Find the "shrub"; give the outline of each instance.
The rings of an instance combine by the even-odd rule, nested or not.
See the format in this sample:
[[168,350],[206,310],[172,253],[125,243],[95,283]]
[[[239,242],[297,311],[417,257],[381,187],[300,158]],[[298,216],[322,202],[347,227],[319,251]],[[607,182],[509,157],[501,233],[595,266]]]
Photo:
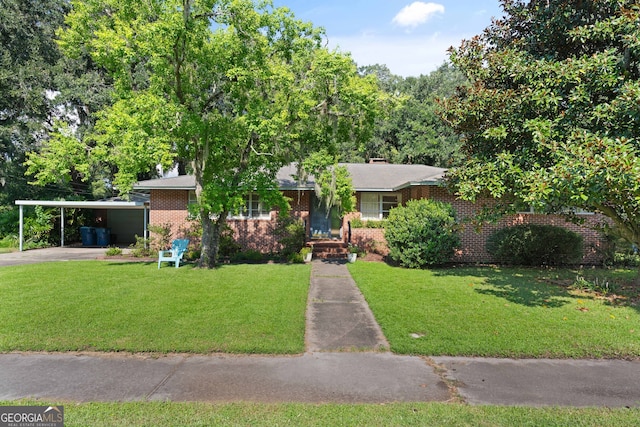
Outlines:
[[507,264],[535,266],[572,264],[581,260],[583,255],[583,244],[582,237],[576,233],[557,226],[528,224],[503,228],[493,233],[487,240],[487,250],[498,262]]
[[253,249],[249,249],[244,251],[236,253],[231,259],[235,262],[258,262],[262,261],[264,257],[261,252]]
[[620,236],[618,230],[614,227],[605,230],[604,236],[606,240],[606,244],[596,249],[603,260],[603,264],[606,266],[612,266],[629,268],[640,267],[640,251],[636,245],[630,243]]
[[273,232],[281,246],[280,252],[283,258],[290,258],[291,255],[296,254],[304,247],[305,243],[306,232],[304,224],[302,220],[293,217],[289,215],[284,215],[278,214],[277,223]]
[[228,225],[226,223],[220,232],[219,242],[218,257],[233,257],[239,253],[242,247],[235,241],[235,234],[233,229]]
[[110,247],[106,250],[105,255],[108,256],[118,256],[122,255],[123,252],[121,248],[117,247]]
[[19,220],[19,208],[16,206],[0,206],[0,238],[9,235],[17,235],[19,232],[18,228]]
[[460,243],[454,210],[450,204],[424,199],[408,201],[406,205],[391,209],[385,229],[385,236],[388,243],[390,258],[405,267],[414,268],[423,268],[427,266],[439,265],[449,261],[454,254],[455,249]]
[[19,237],[16,235],[7,235],[2,238],[0,238],[0,248],[15,248],[19,246]]
[[177,235],[181,238],[189,240],[189,252],[198,252],[201,246],[202,226],[201,222],[198,220],[192,220],[178,227]]
[[152,250],[149,245],[149,240],[139,236],[135,235],[136,240],[135,244],[130,245],[131,251],[131,255],[134,257],[150,257],[158,254]]
[[350,220],[351,228],[355,229],[362,228],[385,228],[386,224],[386,220],[369,220],[365,221],[360,218],[354,218]]
[[152,233],[152,237],[150,240],[150,245],[153,250],[157,251],[162,250],[166,250],[171,248],[172,240],[171,223],[164,223],[166,224],[154,225],[149,225],[148,229]]
[[34,247],[44,247],[49,246],[50,231],[54,228],[53,223],[55,219],[51,209],[45,209],[41,206],[35,206],[34,212],[34,216],[28,216],[24,218],[24,230],[26,242]]

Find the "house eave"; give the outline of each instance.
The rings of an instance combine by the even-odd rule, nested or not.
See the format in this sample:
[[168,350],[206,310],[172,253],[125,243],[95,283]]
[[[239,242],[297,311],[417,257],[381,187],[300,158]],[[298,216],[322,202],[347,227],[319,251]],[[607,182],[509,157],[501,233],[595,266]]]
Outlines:
[[172,190],[191,191],[195,191],[196,187],[194,186],[151,186],[147,187],[141,186],[134,186],[134,190],[144,190],[148,191],[159,190]]
[[443,183],[442,182],[441,180],[429,180],[425,181],[414,181],[403,184],[393,189],[393,191],[399,191],[404,189],[407,188],[418,186],[439,186]]
[[353,189],[357,192],[397,192],[403,190],[407,188],[418,186],[437,186],[441,185],[442,181],[438,180],[430,180],[428,181],[415,181],[409,182],[390,188],[386,188],[382,187],[378,188],[374,188],[370,187],[366,188],[361,187]]

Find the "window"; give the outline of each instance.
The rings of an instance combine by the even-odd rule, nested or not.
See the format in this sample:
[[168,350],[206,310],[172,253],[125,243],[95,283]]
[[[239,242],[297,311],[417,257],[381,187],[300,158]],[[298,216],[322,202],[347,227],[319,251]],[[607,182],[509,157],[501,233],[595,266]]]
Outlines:
[[398,193],[362,193],[360,204],[361,218],[369,220],[378,220],[387,218],[391,209],[397,207],[401,202],[401,195]]
[[194,190],[190,190],[188,193],[188,205],[193,205],[197,204],[197,200],[196,193]]
[[230,219],[267,219],[267,220],[271,218],[270,211],[268,207],[264,206],[260,199],[259,195],[252,193],[244,196],[244,205],[242,209],[238,214],[234,215],[230,215]]

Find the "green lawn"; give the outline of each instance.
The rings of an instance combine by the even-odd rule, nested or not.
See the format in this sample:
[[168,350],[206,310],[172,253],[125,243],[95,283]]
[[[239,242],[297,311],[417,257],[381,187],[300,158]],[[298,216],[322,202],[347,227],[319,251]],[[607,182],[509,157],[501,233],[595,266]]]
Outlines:
[[[304,350],[304,316],[310,272],[309,265],[233,265],[210,271],[188,267],[157,269],[155,263],[68,262],[0,268],[0,351],[23,350],[73,350],[179,352],[296,353]],[[577,295],[549,282],[576,273],[533,270],[471,268],[427,271],[406,270],[373,263],[358,263],[348,266],[368,300],[394,351],[405,353],[508,356],[631,357],[640,355],[640,316],[638,306],[614,306],[587,294]],[[548,408],[473,406],[456,403],[402,403],[379,405],[254,404],[250,403],[218,404],[167,402],[59,403],[65,406],[65,426],[134,426],[285,425],[308,426],[342,425],[537,426],[636,426],[640,417],[640,409],[578,408]],[[41,401],[0,401],[0,405],[46,405]]]
[[[557,284],[572,282],[577,273],[566,270],[463,268],[435,270],[411,270],[391,267],[380,263],[355,263],[348,266],[390,343],[393,352],[405,354],[511,357],[594,358],[640,358],[640,307],[627,300],[620,300],[616,303],[588,294],[576,292]],[[604,271],[597,274],[608,276],[608,280],[630,280],[635,272]]]
[[224,266],[213,271],[184,266],[178,269],[167,267],[158,270],[155,263],[118,263],[91,261],[87,262],[61,262],[0,268],[0,351],[30,350],[43,351],[72,351],[185,352],[204,353],[215,352],[268,354],[299,353],[304,351],[305,312],[310,273],[309,265],[283,265],[277,264]]
[[[213,271],[194,269],[189,266],[157,269],[155,263],[65,262],[0,268],[0,351],[63,351],[92,350],[97,351],[290,354],[304,351],[305,310],[310,271],[309,265],[229,265]],[[348,265],[390,343],[392,351],[405,354],[515,357],[640,358],[640,308],[623,299],[620,305],[588,294],[581,294],[556,284],[577,274],[567,270],[464,268],[433,270],[408,270],[377,263],[360,263]],[[610,280],[620,281],[622,273],[606,271]]]
[[[470,406],[459,404],[433,403],[400,403],[380,405],[366,404],[339,404],[323,405],[301,404],[264,404],[242,403],[222,404],[159,402],[105,403],[72,404],[68,403],[58,403],[65,406],[65,426],[107,426],[111,427],[140,426],[353,426],[541,426],[549,427],[596,426],[637,427],[640,416],[640,409],[578,408],[549,408]],[[49,405],[40,401],[0,401],[0,405]]]

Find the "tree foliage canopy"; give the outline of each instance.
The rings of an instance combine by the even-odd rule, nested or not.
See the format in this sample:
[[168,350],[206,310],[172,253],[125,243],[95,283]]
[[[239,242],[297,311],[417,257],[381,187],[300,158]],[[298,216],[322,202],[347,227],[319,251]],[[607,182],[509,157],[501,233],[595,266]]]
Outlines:
[[463,138],[464,166],[451,172],[451,182],[462,197],[471,200],[483,194],[499,198],[512,208],[523,201],[548,212],[560,212],[569,207],[601,212],[615,222],[619,232],[629,241],[638,244],[640,240],[640,114],[640,7],[637,2],[620,0],[544,1],[503,0],[504,17],[496,21],[481,34],[450,51],[450,59],[468,78],[472,85],[460,88],[454,98],[443,101],[443,116]]
[[36,192],[27,185],[22,164],[25,159],[25,153],[31,149],[42,135],[44,127],[51,117],[52,103],[47,94],[52,88],[51,82],[54,75],[54,68],[60,56],[53,39],[54,30],[62,23],[66,4],[63,0],[42,1],[20,0],[0,0],[0,190],[0,203],[11,203],[18,197],[34,196]]
[[[56,158],[39,156],[39,152],[50,153],[72,143],[92,127],[92,114],[109,100],[109,85],[100,69],[86,54],[75,59],[66,58],[62,55],[55,41],[55,32],[63,23],[70,6],[67,0],[0,0],[0,111],[0,204],[13,202],[16,198],[92,197],[91,183],[82,181],[86,173],[95,177],[96,168],[89,170],[76,169],[74,161],[79,159],[77,155],[66,157],[63,152]],[[37,173],[36,181],[40,186],[30,186],[24,172],[32,175]],[[73,130],[63,122],[73,122]],[[81,165],[87,164],[84,154]]]
[[214,266],[219,236],[228,214],[241,210],[246,193],[257,192],[265,204],[283,204],[282,196],[277,190],[276,173],[284,164],[299,160],[323,147],[332,155],[342,140],[364,141],[369,137],[381,95],[374,78],[360,78],[350,57],[323,48],[323,33],[310,24],[298,21],[287,8],[273,8],[270,2],[243,0],[157,0],[133,3],[126,0],[72,1],[73,8],[66,20],[67,28],[60,33],[60,46],[71,57],[89,54],[94,61],[107,69],[114,81],[115,97],[113,105],[101,112],[92,137],[95,142],[94,156],[102,156],[116,165],[115,183],[123,193],[128,191],[141,171],[152,170],[160,163],[166,170],[178,162],[186,162],[195,175],[200,216],[203,223],[203,245],[201,265]]
[[450,167],[458,162],[459,139],[437,114],[437,99],[452,96],[457,86],[466,84],[464,76],[448,63],[444,63],[438,69],[427,75],[403,78],[392,74],[386,66],[376,65],[361,67],[360,72],[365,75],[374,75],[379,79],[381,87],[396,101],[388,104],[389,112],[377,121],[373,137],[362,146],[346,148],[343,158],[352,161],[367,160],[371,158],[384,158],[393,163],[406,164],[424,164],[443,167]]

